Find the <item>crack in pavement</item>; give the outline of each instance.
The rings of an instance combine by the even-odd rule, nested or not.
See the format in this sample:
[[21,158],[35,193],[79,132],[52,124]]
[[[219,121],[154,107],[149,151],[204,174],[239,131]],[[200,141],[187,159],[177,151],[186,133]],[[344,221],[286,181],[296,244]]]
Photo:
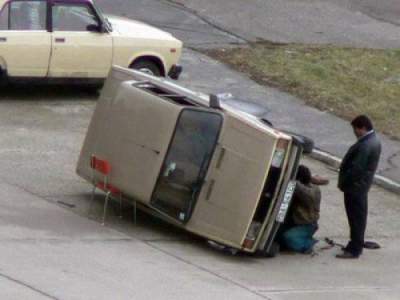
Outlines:
[[358,12],[370,18],[379,22],[385,23],[393,25],[397,27],[400,27],[400,23],[395,21],[386,19],[383,17],[381,17],[373,12],[369,11],[369,12],[364,10],[356,9],[352,11]]
[[10,281],[24,287],[41,295],[49,299],[58,300],[60,300],[60,298],[58,298],[44,291],[37,288],[32,285],[10,276],[0,272],[0,277]]
[[189,8],[182,4],[174,0],[155,0],[166,5],[190,14],[196,17],[207,24],[215,29],[220,31],[235,38],[240,40],[245,43],[249,43],[251,41],[236,33],[230,31],[226,29],[221,26],[216,24],[212,21],[205,17],[199,14],[196,10]]

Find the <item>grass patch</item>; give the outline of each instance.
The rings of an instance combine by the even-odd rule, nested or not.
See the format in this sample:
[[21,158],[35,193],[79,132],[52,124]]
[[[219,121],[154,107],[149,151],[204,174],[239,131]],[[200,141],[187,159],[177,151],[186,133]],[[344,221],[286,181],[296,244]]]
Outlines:
[[378,130],[400,140],[400,50],[387,50],[359,49],[330,46],[316,46],[292,44],[284,45],[265,43],[257,43],[245,48],[239,48],[207,51],[207,54],[224,62],[245,73],[258,82],[274,86],[302,98],[307,103],[322,110],[326,110],[346,119],[350,119],[359,114],[366,114],[370,116]]

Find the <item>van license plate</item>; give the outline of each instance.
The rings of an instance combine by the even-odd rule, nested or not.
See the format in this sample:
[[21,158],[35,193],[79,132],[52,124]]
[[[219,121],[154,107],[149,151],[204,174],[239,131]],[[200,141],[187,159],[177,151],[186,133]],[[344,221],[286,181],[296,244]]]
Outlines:
[[289,207],[289,205],[294,193],[296,185],[296,182],[294,181],[290,181],[287,187],[286,191],[284,195],[284,198],[280,207],[278,214],[276,218],[276,221],[280,223],[283,223]]

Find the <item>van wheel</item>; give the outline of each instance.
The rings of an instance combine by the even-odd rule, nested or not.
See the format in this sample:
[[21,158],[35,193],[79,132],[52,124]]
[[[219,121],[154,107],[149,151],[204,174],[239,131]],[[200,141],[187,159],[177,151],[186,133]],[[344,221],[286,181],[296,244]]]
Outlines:
[[314,148],[314,141],[312,139],[305,136],[294,134],[293,136],[297,137],[298,138],[302,141],[303,151],[304,154],[311,154],[313,152]]
[[289,131],[283,130],[281,131],[289,135],[290,135],[298,140],[301,144],[303,148],[303,153],[306,154],[311,154],[314,148],[314,141],[310,138],[296,133]]
[[160,77],[161,75],[161,71],[157,65],[153,62],[148,60],[139,60],[131,65],[130,68],[133,69],[137,70],[142,72],[153,76]]
[[260,252],[260,255],[264,257],[271,258],[275,257],[279,254],[280,250],[280,246],[279,243],[275,242],[273,242],[269,250],[268,251],[266,250]]

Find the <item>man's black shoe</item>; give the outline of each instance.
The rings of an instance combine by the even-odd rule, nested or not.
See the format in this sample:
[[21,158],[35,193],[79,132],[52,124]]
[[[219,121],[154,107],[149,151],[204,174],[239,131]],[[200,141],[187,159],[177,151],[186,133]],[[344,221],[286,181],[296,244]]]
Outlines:
[[336,255],[336,258],[343,259],[356,259],[360,257],[357,255],[355,255],[347,251],[343,251],[343,253],[341,254]]
[[363,248],[368,249],[380,249],[381,247],[378,243],[371,241],[365,241],[363,247]]

